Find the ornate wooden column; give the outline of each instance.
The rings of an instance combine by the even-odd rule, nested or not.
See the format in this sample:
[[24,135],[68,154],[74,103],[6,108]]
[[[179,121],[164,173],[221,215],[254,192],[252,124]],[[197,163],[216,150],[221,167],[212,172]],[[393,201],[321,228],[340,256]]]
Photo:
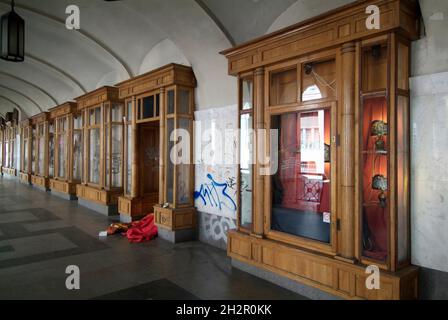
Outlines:
[[340,151],[340,248],[340,255],[344,258],[352,260],[355,256],[354,249],[355,245],[354,230],[355,208],[355,132],[355,74],[356,46],[354,42],[343,44],[341,53],[342,55],[342,97],[340,124],[341,122]]
[[140,196],[139,187],[139,180],[138,176],[139,172],[138,149],[138,141],[139,135],[138,137],[137,117],[137,113],[136,98],[132,96],[132,137],[131,141],[132,145],[132,155],[131,166],[132,170],[131,177],[132,181],[131,190],[131,197],[134,198]]
[[165,202],[165,189],[166,191],[165,184],[165,162],[166,162],[165,158],[166,154],[165,147],[165,123],[166,119],[165,114],[166,116],[165,92],[165,88],[160,88],[160,113],[159,118],[160,116],[159,125],[159,165],[159,204],[163,206]]
[[264,114],[264,81],[265,73],[264,68],[257,68],[254,73],[254,128],[255,132],[254,139],[254,154],[253,154],[255,162],[254,167],[254,190],[253,194],[258,196],[254,198],[253,209],[253,235],[257,237],[263,237],[264,229],[264,203],[262,196],[264,193],[264,176],[260,174],[262,166],[259,162],[259,144],[264,143],[266,141],[261,141],[257,131],[265,129]]

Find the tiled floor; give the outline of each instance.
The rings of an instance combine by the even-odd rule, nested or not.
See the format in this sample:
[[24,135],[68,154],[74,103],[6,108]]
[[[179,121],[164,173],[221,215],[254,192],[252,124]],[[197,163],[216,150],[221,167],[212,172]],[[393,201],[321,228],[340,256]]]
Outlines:
[[[115,236],[104,239],[97,238],[99,231],[104,230],[110,222],[106,217],[77,205],[76,201],[69,202],[28,186],[21,184],[16,179],[0,176],[0,299],[199,299],[304,299],[301,296],[238,270],[232,269],[224,251],[199,242],[193,242],[174,245],[159,239],[143,244],[129,244],[126,239],[120,236]],[[67,276],[65,270],[68,265],[77,265],[80,269],[80,290],[67,290],[65,284]]]

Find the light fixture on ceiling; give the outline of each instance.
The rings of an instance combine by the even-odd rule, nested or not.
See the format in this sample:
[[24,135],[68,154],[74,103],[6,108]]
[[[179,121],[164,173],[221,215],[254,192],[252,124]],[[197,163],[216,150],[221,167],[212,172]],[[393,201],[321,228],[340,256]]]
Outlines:
[[25,23],[23,19],[15,12],[14,8],[15,4],[13,0],[11,2],[11,11],[1,16],[0,23],[0,58],[4,60],[15,62],[23,62],[24,60],[25,27]]

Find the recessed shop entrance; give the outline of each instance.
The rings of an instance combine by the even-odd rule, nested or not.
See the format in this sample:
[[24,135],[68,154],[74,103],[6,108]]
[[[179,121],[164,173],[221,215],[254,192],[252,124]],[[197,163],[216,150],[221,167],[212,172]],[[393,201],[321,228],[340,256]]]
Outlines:
[[159,192],[160,184],[159,186],[160,154],[160,127],[159,120],[147,123],[139,124],[138,126],[139,160],[138,158],[141,176],[139,180],[140,193],[144,200],[142,200],[148,204],[148,207],[152,207],[158,203],[159,199]]

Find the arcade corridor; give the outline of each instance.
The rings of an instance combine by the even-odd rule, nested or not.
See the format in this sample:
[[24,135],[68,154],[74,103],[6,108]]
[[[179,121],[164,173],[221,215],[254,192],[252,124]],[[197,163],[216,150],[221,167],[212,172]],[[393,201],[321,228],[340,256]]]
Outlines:
[[[141,244],[129,244],[127,239],[118,235],[102,240],[98,237],[98,232],[106,228],[109,222],[104,216],[78,206],[76,202],[69,202],[19,183],[16,179],[1,177],[0,182],[0,299],[157,299],[174,299],[178,300],[197,299],[304,299],[298,295],[236,269],[231,269],[230,261],[225,252],[200,242],[191,242],[174,245],[160,239]],[[65,284],[66,279],[65,268],[69,265],[77,265],[80,269],[81,279],[81,289],[72,291],[66,289]]]
[[201,300],[198,305],[211,300],[290,300],[295,314],[298,300],[448,300],[448,173],[448,36],[448,1],[427,0],[0,0],[0,299],[130,300]]

